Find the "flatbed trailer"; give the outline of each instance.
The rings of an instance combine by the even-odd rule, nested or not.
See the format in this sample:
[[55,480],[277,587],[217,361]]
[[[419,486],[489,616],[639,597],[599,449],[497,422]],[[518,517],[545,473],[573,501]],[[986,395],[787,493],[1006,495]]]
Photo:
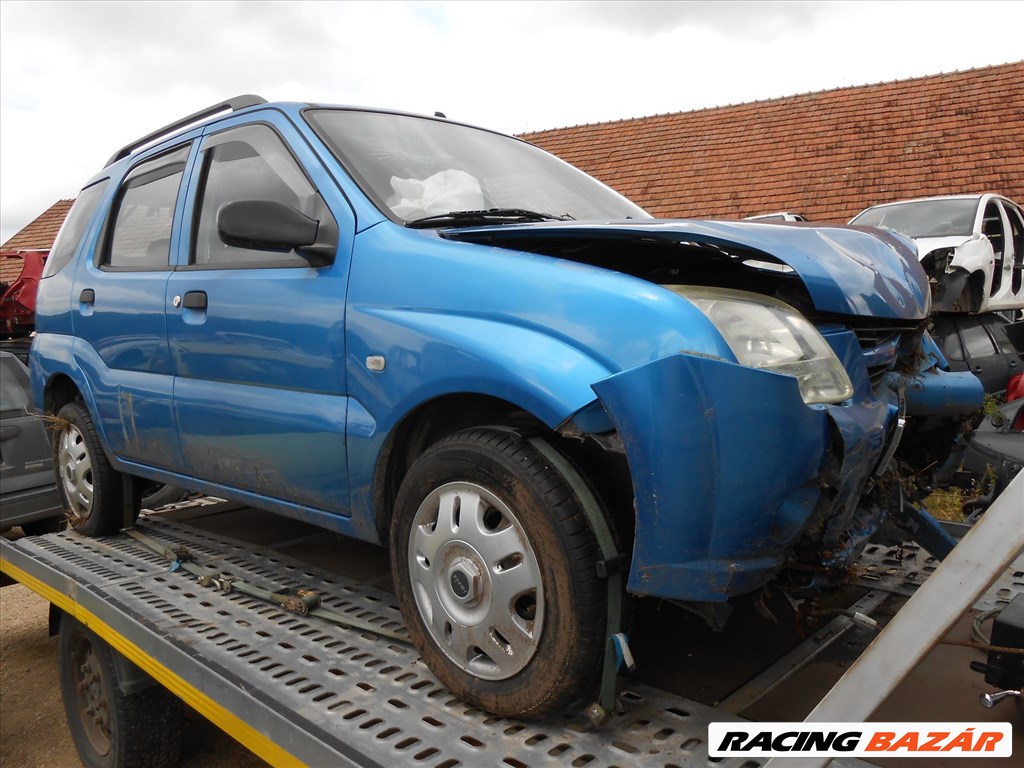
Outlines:
[[[190,524],[189,516],[237,510],[238,505],[201,500],[177,508],[177,515],[143,515],[136,530],[182,558],[174,563],[127,534],[91,539],[69,532],[0,542],[0,568],[89,629],[130,662],[117,668],[122,691],[129,693],[155,681],[272,765],[470,767],[597,766],[720,766],[742,768],[767,765],[766,758],[708,758],[707,725],[714,721],[742,721],[737,713],[788,680],[854,623],[840,614],[816,634],[755,675],[714,706],[632,680],[619,681],[620,712],[600,729],[593,729],[581,710],[541,724],[496,717],[462,703],[437,682],[411,645],[402,641],[403,623],[393,595],[379,587],[387,573],[364,573],[357,579],[319,568],[282,552],[301,549],[301,541],[281,541],[274,547],[243,541]],[[986,593],[969,596],[967,606],[996,607],[1024,590],[1024,560],[1006,569],[1021,547],[1006,538],[1021,515],[1012,505],[996,503],[989,535],[1005,540],[1003,560],[987,542],[987,571],[973,581],[998,582]],[[888,549],[875,547],[864,562],[861,579],[872,589],[853,606],[865,613],[881,604],[882,593],[910,593],[938,565],[925,559],[896,561]],[[303,589],[314,590],[322,607],[389,634],[338,625],[230,589],[235,578],[273,593],[294,595]],[[179,565],[188,558],[224,576],[203,581]],[[345,555],[358,573],[360,544]],[[866,763],[843,757],[832,764],[850,767]],[[978,572],[978,559],[972,551],[967,558]],[[1020,478],[1007,490],[1024,488]]]

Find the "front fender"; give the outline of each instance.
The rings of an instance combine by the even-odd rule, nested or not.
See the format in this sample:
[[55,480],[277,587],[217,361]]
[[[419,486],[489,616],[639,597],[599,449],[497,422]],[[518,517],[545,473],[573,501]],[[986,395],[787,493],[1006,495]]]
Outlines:
[[829,454],[830,424],[827,409],[802,402],[795,378],[709,358],[679,353],[611,376],[593,386],[623,440],[633,480],[636,508],[636,535],[628,587],[631,592],[698,601],[719,601],[765,584],[783,564],[791,545],[811,516],[820,494],[815,480]]
[[[506,401],[536,416],[553,429],[596,399],[590,384],[610,376],[611,368],[581,350],[540,330],[477,317],[415,311],[371,308],[349,311],[348,379],[353,402],[349,410],[347,437],[353,518],[372,519],[372,486],[380,454],[388,435],[409,413],[430,400],[453,394],[484,395]],[[368,356],[384,357],[384,371],[370,371],[365,363]]]

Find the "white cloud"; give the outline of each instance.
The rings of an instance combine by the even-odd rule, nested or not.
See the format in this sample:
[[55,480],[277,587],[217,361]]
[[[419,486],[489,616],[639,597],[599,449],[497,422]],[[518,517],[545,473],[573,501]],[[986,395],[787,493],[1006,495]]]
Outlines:
[[53,3],[5,0],[0,9],[0,243],[59,198],[72,196],[115,149],[167,122],[234,94],[253,92],[268,98],[368,105],[431,113],[439,109],[452,118],[515,132],[708,107],[1024,59],[1022,3],[894,2],[788,3],[376,2],[83,2]]

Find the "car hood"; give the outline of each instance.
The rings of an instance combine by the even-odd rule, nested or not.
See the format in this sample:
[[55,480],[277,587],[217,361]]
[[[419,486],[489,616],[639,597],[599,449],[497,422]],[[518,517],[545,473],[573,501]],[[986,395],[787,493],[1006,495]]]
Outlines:
[[[817,310],[830,313],[900,319],[923,319],[929,312],[928,280],[909,241],[893,234],[870,228],[771,223],[681,220],[629,221],[609,222],[553,222],[447,229],[438,234],[448,239],[562,256],[566,245],[604,240],[621,243],[624,251],[633,243],[659,243],[696,246],[719,253],[722,259],[780,262],[795,271],[806,287]],[[679,268],[684,271],[691,249],[679,248]],[[642,259],[644,249],[637,249],[635,258]]]
[[973,239],[972,236],[954,235],[955,236],[931,237],[927,237],[915,238],[914,241],[917,246],[919,257],[923,257],[932,251],[943,248],[958,248]]

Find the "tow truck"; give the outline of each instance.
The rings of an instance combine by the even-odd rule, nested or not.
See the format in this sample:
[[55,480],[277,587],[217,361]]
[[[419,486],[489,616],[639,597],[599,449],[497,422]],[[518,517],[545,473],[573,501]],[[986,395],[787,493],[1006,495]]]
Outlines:
[[[203,497],[148,513],[119,534],[93,539],[69,532],[0,540],[0,570],[51,602],[51,633],[60,634],[59,661],[69,726],[80,755],[107,755],[104,764],[122,766],[144,751],[151,766],[175,764],[184,705],[192,708],[272,765],[281,766],[551,766],[783,766],[787,758],[709,757],[708,724],[750,719],[865,722],[959,620],[1024,602],[1024,527],[1021,523],[1024,475],[1016,478],[941,564],[913,545],[870,546],[856,569],[850,604],[819,608],[820,628],[781,651],[773,638],[787,622],[761,619],[756,641],[742,620],[735,623],[740,634],[703,643],[692,627],[681,640],[671,622],[681,614],[658,604],[639,607],[634,621],[655,621],[665,629],[634,650],[638,670],[629,675],[622,657],[612,718],[596,728],[583,706],[551,721],[527,722],[498,717],[463,704],[436,681],[409,642],[390,585],[385,551],[232,502]],[[977,705],[954,717],[938,712],[941,698],[922,689],[915,712],[902,700],[899,720],[1012,720],[1012,704],[989,710]],[[988,664],[973,663],[991,682],[1016,684],[981,695],[988,707],[1020,695],[1020,658],[990,652]],[[828,693],[815,702],[823,668],[849,667]],[[779,609],[762,602],[750,616],[770,616]],[[900,606],[876,637],[874,627],[894,605]],[[799,766],[825,765],[830,758],[800,758]],[[833,766],[866,765],[852,758],[835,758]],[[936,676],[918,669],[916,687]]]

